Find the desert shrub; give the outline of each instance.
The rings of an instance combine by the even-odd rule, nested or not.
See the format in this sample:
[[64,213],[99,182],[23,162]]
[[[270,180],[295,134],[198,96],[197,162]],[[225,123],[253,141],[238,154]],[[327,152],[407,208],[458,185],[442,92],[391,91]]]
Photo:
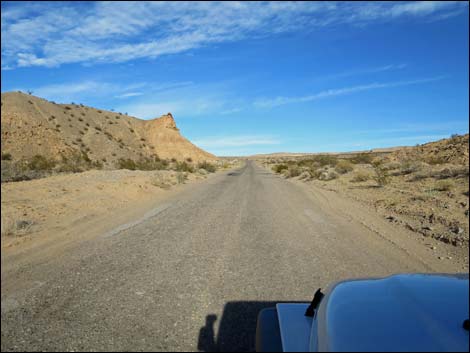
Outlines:
[[177,162],[176,158],[171,158],[171,162],[175,163],[176,162]]
[[445,164],[446,162],[445,158],[441,156],[430,156],[426,158],[425,157],[425,162],[431,165],[434,165]]
[[92,161],[87,154],[87,152],[85,151],[81,151],[81,155],[83,160],[87,163],[92,163]]
[[139,160],[135,161],[129,158],[125,159],[124,158],[120,158],[117,163],[118,169],[140,170],[144,170],[148,171],[153,170],[162,170],[168,168],[168,162],[163,160],[158,159],[144,158],[140,158]]
[[440,180],[436,182],[434,189],[440,191],[448,191],[452,189],[454,185],[450,180]]
[[460,167],[445,168],[433,173],[433,177],[437,179],[446,179],[451,178],[464,177],[469,175],[469,171],[468,167],[464,166],[458,166]]
[[406,175],[414,173],[416,173],[422,170],[423,166],[422,163],[416,162],[411,162],[407,161],[401,166],[399,170],[393,173],[393,175]]
[[175,168],[176,171],[185,172],[190,172],[190,173],[194,172],[194,168],[189,164],[184,161],[182,162],[177,162],[174,168]]
[[80,117],[79,116],[78,121],[82,122],[84,120]]
[[136,163],[136,168],[140,170],[159,170],[166,169],[167,165],[166,163],[158,159],[144,158],[140,158]]
[[127,158],[128,159],[120,158],[117,162],[118,168],[121,169],[136,170],[137,168],[135,161],[131,159]]
[[102,131],[102,129],[100,127],[96,126],[95,125],[95,129],[98,131]]
[[385,169],[380,161],[377,161],[373,163],[373,165],[375,173],[374,180],[377,182],[378,186],[384,186],[388,184],[389,182],[389,175],[387,170]]
[[302,172],[302,171],[299,166],[295,165],[291,165],[288,167],[286,176],[289,177],[295,177],[299,176]]
[[187,179],[187,175],[183,172],[178,172],[176,176],[177,182],[179,184],[183,184]]
[[350,172],[354,169],[354,167],[352,163],[346,160],[341,160],[336,164],[335,171],[340,174],[344,174]]
[[189,158],[186,158],[186,162],[191,163],[193,162],[191,161],[193,161],[191,157],[187,157]]
[[3,153],[2,151],[1,156],[1,160],[8,160],[8,161],[12,160],[12,155],[9,153]]
[[63,109],[69,110],[73,109],[72,108],[68,106],[64,106],[66,107]]
[[418,181],[424,179],[433,177],[434,173],[431,169],[427,168],[425,168],[414,173],[412,176],[409,180],[410,181]]
[[371,164],[373,159],[373,156],[369,153],[368,153],[362,152],[364,153],[359,153],[350,159],[352,163],[357,164]]
[[383,168],[384,168],[388,171],[400,169],[402,166],[402,164],[398,162],[388,162],[383,164]]
[[56,163],[55,161],[51,159],[47,159],[47,158],[43,156],[38,154],[39,155],[36,155],[30,160],[28,164],[28,168],[31,170],[36,170],[40,171],[49,170],[53,169],[55,167]]
[[86,161],[82,152],[76,152],[67,156],[62,156],[62,163],[58,166],[57,171],[61,172],[74,173],[82,172],[93,167],[90,160]]
[[171,187],[171,185],[167,182],[162,174],[156,174],[151,183],[153,185],[160,188],[167,189]]
[[282,173],[283,170],[288,169],[288,165],[284,164],[277,164],[272,167],[273,171],[277,173]]
[[146,141],[146,139],[144,138],[140,138],[141,141]]
[[207,172],[212,173],[216,171],[216,166],[206,161],[205,161],[198,163],[197,168],[198,169],[205,169]]
[[370,173],[364,170],[358,170],[360,171],[356,171],[352,179],[351,178],[351,182],[364,182],[370,180],[371,176]]
[[321,166],[328,166],[326,165],[334,166],[336,165],[338,161],[337,157],[330,155],[317,155],[319,156],[314,156],[311,160],[311,162],[315,163],[315,162],[319,164]]
[[316,173],[318,176],[317,178],[320,180],[325,181],[329,181],[337,178],[338,176],[338,174],[333,170],[321,170]]
[[134,130],[131,128],[129,129],[131,133],[134,133]]
[[11,216],[7,216],[2,213],[1,218],[1,236],[20,236],[28,233],[34,224],[33,220],[19,219],[14,218]]

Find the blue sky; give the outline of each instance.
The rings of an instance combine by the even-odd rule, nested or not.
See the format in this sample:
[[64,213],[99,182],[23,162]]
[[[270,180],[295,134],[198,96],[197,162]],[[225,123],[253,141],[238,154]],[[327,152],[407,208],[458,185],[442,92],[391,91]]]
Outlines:
[[2,2],[2,91],[23,90],[56,102],[74,102],[128,113],[139,118],[150,119],[172,111],[182,133],[196,144],[218,155],[243,155],[284,151],[297,152],[346,151],[398,145],[413,145],[468,131],[469,107],[469,18],[467,2],[349,2],[254,3],[66,2],[8,2]]

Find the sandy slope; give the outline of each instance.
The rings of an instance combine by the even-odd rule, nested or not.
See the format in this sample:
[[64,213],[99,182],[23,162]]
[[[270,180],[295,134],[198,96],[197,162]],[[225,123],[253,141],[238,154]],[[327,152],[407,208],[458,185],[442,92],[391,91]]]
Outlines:
[[[2,250],[19,251],[38,246],[49,251],[55,248],[59,249],[63,245],[90,238],[97,234],[110,230],[124,223],[139,219],[157,203],[162,202],[165,198],[188,186],[177,182],[178,173],[173,171],[131,171],[127,170],[101,171],[94,170],[76,174],[58,175],[36,180],[1,184],[2,199],[1,203],[2,223]],[[197,174],[187,174],[188,179],[184,184],[191,184],[208,177]],[[24,224],[23,228],[18,229],[16,224]],[[5,235],[9,231],[14,234]],[[18,249],[15,245],[22,244]]]
[[151,120],[144,120],[121,113],[98,109],[79,104],[59,104],[34,96],[16,92],[1,93],[2,108],[1,131],[1,141],[2,153],[10,153],[14,160],[31,157],[37,154],[50,158],[57,159],[74,154],[80,151],[86,153],[91,160],[103,163],[105,167],[112,167],[119,158],[129,158],[135,160],[146,157],[152,157],[156,154],[161,158],[175,158],[179,160],[190,158],[194,161],[215,160],[215,156],[199,148],[182,136],[171,113]]

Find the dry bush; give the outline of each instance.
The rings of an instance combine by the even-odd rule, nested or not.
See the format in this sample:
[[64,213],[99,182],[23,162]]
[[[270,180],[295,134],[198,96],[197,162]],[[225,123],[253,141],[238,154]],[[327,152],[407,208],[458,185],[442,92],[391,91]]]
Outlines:
[[450,191],[454,186],[453,182],[452,182],[449,180],[438,180],[435,185],[434,190],[443,191]]
[[156,176],[152,179],[151,183],[152,185],[163,189],[167,189],[171,187],[171,186],[165,178],[164,175],[158,173],[158,174],[154,175]]
[[1,156],[1,160],[8,160],[8,161],[12,160],[12,155],[9,153],[3,153],[2,151]]
[[434,177],[438,179],[444,179],[462,177],[468,177],[469,173],[469,170],[467,166],[459,166],[457,167],[453,167],[445,168],[434,173],[433,176]]
[[382,187],[388,184],[390,180],[389,177],[388,171],[384,168],[383,167],[382,162],[378,160],[373,162],[373,165],[375,173],[374,180],[377,182],[378,186]]
[[346,160],[341,160],[336,164],[335,171],[340,174],[345,174],[354,170],[354,165],[350,162]]
[[[194,169],[192,165],[187,163],[184,161],[182,162],[176,162],[176,165],[174,166],[174,170],[181,172],[188,172],[193,173],[194,171]],[[208,169],[201,167],[203,166],[198,166],[198,168],[202,168],[207,170]]]
[[444,157],[440,156],[430,156],[426,158],[425,157],[425,162],[431,165],[435,165],[444,164],[447,162]]
[[392,175],[406,175],[414,173],[421,172],[424,167],[423,163],[417,162],[409,162],[409,161],[404,163],[401,167],[399,171],[393,173]]
[[207,172],[212,173],[216,171],[216,166],[208,162],[204,161],[205,162],[198,163],[197,168],[198,169],[205,169]]
[[4,216],[2,212],[1,219],[1,236],[20,236],[28,233],[35,222],[28,220],[20,219],[16,219],[12,217]]
[[118,159],[117,164],[117,169],[140,170],[145,170],[147,171],[168,169],[168,161],[160,160],[158,157],[153,159],[149,158],[140,158],[139,160],[135,161],[129,158],[122,158]]
[[38,154],[39,155],[36,155],[30,160],[28,164],[28,168],[31,170],[37,170],[39,171],[50,170],[54,168],[56,164],[56,161],[52,159],[49,159],[43,156]]
[[351,178],[351,182],[363,182],[367,181],[371,179],[371,174],[368,172],[364,170],[358,170],[360,171],[356,171],[352,179]]
[[371,164],[373,159],[373,155],[372,154],[363,152],[364,153],[359,153],[350,159],[352,163],[357,164]]
[[325,171],[321,171],[318,177],[318,179],[324,181],[329,181],[338,178],[338,174],[335,171],[331,170],[323,170]]
[[294,164],[295,165],[290,165],[287,170],[288,172],[286,176],[289,178],[294,177],[295,177],[299,176],[302,172],[302,171],[299,166]]
[[273,171],[277,173],[282,173],[283,170],[287,170],[288,169],[288,165],[284,164],[277,164],[272,167]]
[[184,184],[188,177],[186,173],[182,172],[178,172],[176,176],[177,182],[179,184]]

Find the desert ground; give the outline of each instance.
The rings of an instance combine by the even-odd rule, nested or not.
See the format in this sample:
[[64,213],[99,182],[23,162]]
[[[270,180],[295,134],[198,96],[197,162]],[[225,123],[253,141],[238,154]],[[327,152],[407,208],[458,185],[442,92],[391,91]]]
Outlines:
[[372,206],[335,189],[334,185],[295,180],[276,173],[268,162],[245,160],[239,164],[212,174],[207,179],[195,174],[184,184],[178,184],[171,171],[163,171],[175,184],[168,189],[152,185],[154,174],[162,171],[97,171],[3,184],[2,195],[8,195],[1,207],[34,223],[25,232],[37,232],[26,235],[6,235],[2,248],[2,351],[21,350],[156,350],[249,351],[254,349],[256,316],[259,310],[280,301],[309,301],[314,291],[335,281],[348,278],[379,276],[405,272],[468,272],[468,241],[457,246],[434,237],[421,235],[386,218]]
[[258,310],[282,301],[310,301],[315,290],[344,279],[383,276],[398,273],[467,273],[469,264],[469,210],[468,134],[412,147],[399,147],[358,152],[315,154],[285,153],[219,158],[195,146],[181,134],[171,113],[148,121],[118,113],[75,104],[60,104],[19,92],[2,93],[1,218],[1,293],[2,351],[34,350],[227,351],[253,351]]

